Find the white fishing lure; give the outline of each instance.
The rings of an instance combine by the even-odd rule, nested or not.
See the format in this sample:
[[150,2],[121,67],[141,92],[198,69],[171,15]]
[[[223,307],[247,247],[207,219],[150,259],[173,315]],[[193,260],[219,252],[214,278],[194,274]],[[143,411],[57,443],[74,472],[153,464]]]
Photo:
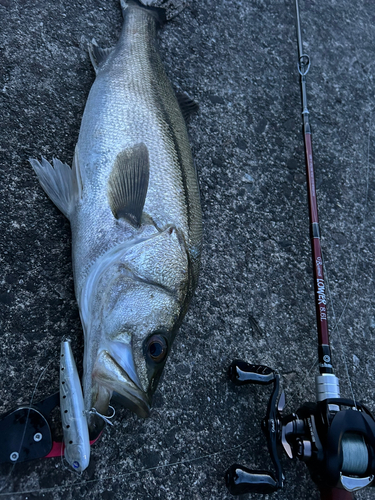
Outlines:
[[70,340],[63,340],[61,344],[60,363],[60,406],[65,448],[64,455],[67,461],[75,471],[81,472],[85,470],[89,464],[90,456],[90,444],[87,417],[85,410],[81,385],[78,373],[72,352]]

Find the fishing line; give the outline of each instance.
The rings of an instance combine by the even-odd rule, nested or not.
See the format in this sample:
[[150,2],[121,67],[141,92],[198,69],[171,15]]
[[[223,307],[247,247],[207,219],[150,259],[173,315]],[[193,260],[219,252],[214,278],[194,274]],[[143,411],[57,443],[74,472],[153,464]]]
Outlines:
[[[366,180],[366,184],[365,199],[363,219],[362,224],[362,228],[359,235],[359,250],[361,249],[365,224],[366,224],[367,210],[368,201],[369,181],[369,174],[370,152],[370,143],[372,123],[372,114],[371,117],[369,126],[368,141],[367,161]],[[349,294],[343,309],[337,322],[334,317],[335,324],[333,330],[334,331],[337,329],[346,309],[352,294],[355,282],[355,278],[353,277],[350,289]],[[354,271],[353,276],[355,276],[359,261],[361,253],[357,252],[357,258],[355,262]],[[333,310],[333,303],[332,308]]]
[[[304,376],[301,381],[301,389],[303,392],[299,391],[301,396],[304,397],[307,390],[312,393],[315,397],[315,388],[312,388],[308,389],[309,385],[310,384],[306,384],[307,381],[311,379],[310,375],[315,370],[319,363],[319,360],[314,357],[315,361],[312,364],[307,372]],[[292,391],[293,394],[296,394],[296,391]]]
[[[69,484],[51,488],[30,490],[15,492],[3,492],[13,472],[17,462],[13,464],[10,471],[6,477],[3,485],[0,490],[0,499],[14,495],[18,495],[38,493],[47,493],[59,490],[64,490],[96,483],[104,481],[112,481],[115,479],[127,477],[132,475],[144,473],[160,469],[182,465],[229,453],[246,445],[251,441],[255,441],[262,433],[257,433],[256,435],[249,438],[236,446],[215,452],[202,455],[194,458],[186,459],[174,462],[122,473],[78,482],[73,482]],[[51,364],[55,360],[51,359],[47,364],[39,376],[34,388],[29,405],[25,426],[19,450],[21,450],[24,440],[26,429],[31,408],[37,388],[42,378]],[[60,458],[62,470],[68,470],[72,473],[76,472],[66,465],[62,446]],[[115,409],[110,406],[112,414],[104,420],[115,417]],[[104,417],[101,415],[95,411],[99,416]],[[113,425],[109,420],[108,424]],[[91,409],[90,412],[95,413]]]
[[[344,311],[346,307],[346,304],[338,322],[336,320],[336,316],[333,303],[332,294],[330,293],[330,289],[328,275],[325,264],[323,253],[322,255],[323,264],[326,278],[327,294],[329,296],[329,300],[331,308],[333,321],[334,321],[334,325],[333,329],[331,333],[337,331],[341,351],[341,355],[344,365],[346,377],[348,381],[349,387],[355,407],[357,408],[356,401],[353,388],[351,381],[347,360],[340,330],[338,328],[338,324],[342,317]],[[351,290],[348,298],[347,302],[350,300]],[[352,288],[354,283],[354,279],[352,282]]]
[[[299,56],[297,65],[300,76],[303,131],[309,211],[311,244],[314,280],[314,293],[317,321],[319,368],[320,375],[316,379],[317,400],[339,397],[339,382],[333,371],[331,351],[327,318],[327,301],[331,304],[334,324],[333,332],[338,330],[339,343],[345,371],[354,405],[357,409],[353,387],[349,372],[348,363],[341,334],[338,328],[353,292],[356,275],[352,276],[349,294],[338,321],[336,316],[328,281],[326,267],[321,246],[321,237],[319,225],[318,209],[316,191],[316,183],[314,170],[312,146],[312,136],[307,101],[306,76],[310,67],[310,59],[303,49],[301,24],[298,0],[295,1],[296,12],[297,42]],[[362,249],[363,229],[365,225],[367,209],[369,184],[370,139],[371,135],[372,117],[370,112],[367,151],[367,166],[365,196],[365,205],[361,230],[359,232],[359,249]],[[360,253],[358,250],[355,262],[355,273],[358,266]]]
[[117,473],[114,475],[103,477],[72,483],[51,488],[28,490],[16,492],[0,493],[0,497],[7,497],[13,495],[20,495],[38,493],[46,493],[53,492],[57,490],[64,490],[96,483],[106,481],[118,480],[120,478],[128,477],[132,475],[144,473],[160,469],[182,465],[209,458],[231,452],[244,446],[258,438],[263,434],[258,432],[257,434],[244,441],[240,444],[230,448],[207,454],[194,458],[187,459],[174,462],[141,469],[122,473]]
[[[31,408],[35,395],[38,386],[42,378],[49,367],[53,360],[51,359],[47,364],[39,376],[33,390],[29,405],[23,432],[20,444],[18,451],[18,455],[20,455],[24,441],[25,436],[30,414]],[[13,464],[8,474],[4,480],[4,484],[0,488],[0,493],[5,488],[13,472],[15,467],[16,467],[17,461],[13,463]]]
[[328,275],[325,265],[324,256],[323,259],[323,264],[326,277],[327,291],[328,292],[334,325],[333,326],[332,333],[337,333],[338,337],[347,380],[348,380],[349,388],[356,408],[357,406],[353,388],[349,371],[347,359],[343,342],[342,335],[338,327],[343,317],[352,295],[356,278],[356,274],[360,257],[360,251],[362,247],[364,228],[366,223],[368,202],[369,182],[370,147],[371,132],[372,124],[372,114],[370,117],[367,146],[367,158],[366,177],[365,200],[363,214],[362,227],[359,236],[359,240],[357,256],[354,267],[353,276],[348,296],[346,300],[342,311],[338,320],[336,318],[333,300],[333,296],[330,291]]

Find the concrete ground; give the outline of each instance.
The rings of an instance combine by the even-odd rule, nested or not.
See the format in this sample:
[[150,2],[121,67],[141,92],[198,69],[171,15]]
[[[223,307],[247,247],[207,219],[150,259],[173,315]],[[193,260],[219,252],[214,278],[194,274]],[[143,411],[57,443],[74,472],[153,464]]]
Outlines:
[[[306,400],[314,400],[314,377],[316,373],[316,331],[301,121],[296,38],[293,0],[192,0],[183,12],[160,31],[161,52],[170,80],[200,101],[200,110],[188,126],[200,182],[204,225],[204,248],[199,288],[176,340],[155,398],[150,419],[143,421],[118,407],[113,428],[108,428],[93,449],[90,467],[79,477],[66,468],[58,458],[1,467],[1,499],[118,499],[229,500],[222,474],[233,461],[265,469],[271,467],[260,424],[266,408],[268,391],[258,387],[234,388],[226,377],[226,369],[234,357],[269,365],[280,372],[290,413]],[[69,223],[43,193],[26,159],[42,155],[71,163],[85,102],[94,77],[86,47],[93,36],[103,47],[115,44],[122,23],[118,0],[0,0],[0,169],[1,173],[0,220],[0,414],[29,399],[44,367],[49,366],[35,391],[38,399],[58,389],[58,355],[61,336],[70,335],[79,363],[82,359],[82,332],[73,290]],[[346,362],[355,396],[375,411],[374,391],[375,359],[374,261],[375,225],[374,125],[375,15],[371,0],[316,1],[300,0],[305,49],[311,57],[308,89],[323,247],[330,292],[329,313],[334,361],[343,396],[352,396],[344,367]],[[316,500],[320,497],[304,465],[283,457],[285,488],[271,497],[276,500]],[[358,499],[374,498],[370,489],[357,494]]]

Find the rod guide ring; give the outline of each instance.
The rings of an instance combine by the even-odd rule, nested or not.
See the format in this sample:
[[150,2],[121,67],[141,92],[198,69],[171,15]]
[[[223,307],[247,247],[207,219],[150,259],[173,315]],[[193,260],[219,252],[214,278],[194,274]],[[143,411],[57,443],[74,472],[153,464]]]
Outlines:
[[[299,58],[297,65],[299,74],[302,76],[305,76],[308,72],[310,68],[310,59],[308,55],[306,54],[302,54]],[[302,69],[302,68],[306,68],[307,69]]]

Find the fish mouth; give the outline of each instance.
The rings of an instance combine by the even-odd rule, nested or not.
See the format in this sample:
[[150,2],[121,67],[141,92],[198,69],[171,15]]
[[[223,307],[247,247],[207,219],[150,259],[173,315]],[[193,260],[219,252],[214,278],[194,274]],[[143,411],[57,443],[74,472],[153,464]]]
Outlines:
[[115,346],[111,351],[105,350],[100,351],[95,363],[92,375],[95,383],[99,386],[94,397],[93,406],[99,413],[105,414],[110,400],[113,394],[115,401],[128,408],[139,416],[146,419],[150,414],[150,400],[146,393],[141,389],[140,384],[129,349],[125,345],[126,355],[121,357],[121,365],[119,358],[119,350],[123,351],[125,348],[118,349],[119,346]]

